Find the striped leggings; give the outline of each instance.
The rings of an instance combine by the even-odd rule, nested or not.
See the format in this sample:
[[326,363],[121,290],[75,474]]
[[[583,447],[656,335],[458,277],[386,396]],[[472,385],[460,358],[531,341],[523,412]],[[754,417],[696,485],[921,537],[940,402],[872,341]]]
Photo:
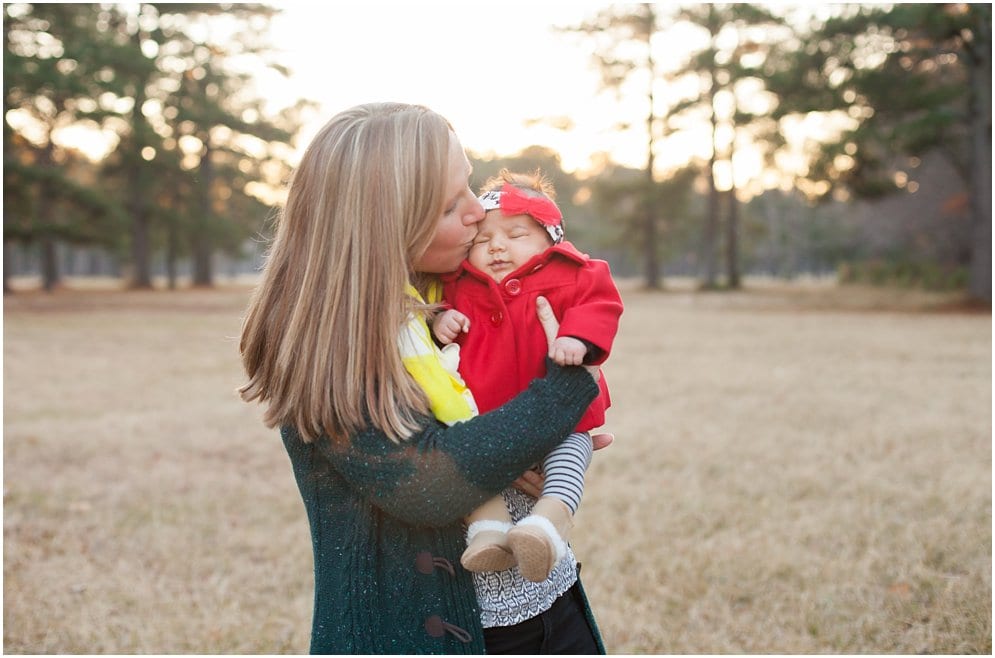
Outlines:
[[592,457],[593,446],[590,434],[586,432],[577,432],[569,435],[547,455],[543,463],[543,469],[545,480],[542,492],[542,496],[552,496],[564,502],[575,515],[583,493],[586,470]]

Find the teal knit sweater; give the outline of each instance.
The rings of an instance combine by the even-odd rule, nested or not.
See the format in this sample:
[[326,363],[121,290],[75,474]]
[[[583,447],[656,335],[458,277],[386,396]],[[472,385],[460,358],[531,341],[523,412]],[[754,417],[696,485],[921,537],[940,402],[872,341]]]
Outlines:
[[560,368],[549,361],[547,375],[503,407],[450,428],[427,417],[422,431],[404,443],[394,443],[378,430],[368,428],[340,446],[324,438],[305,444],[293,428],[284,427],[282,435],[309,518],[313,545],[315,584],[311,652],[342,654],[413,654],[484,653],[483,633],[471,575],[460,566],[459,558],[465,546],[462,519],[480,504],[495,495],[554,447],[575,425],[600,389],[581,367]]

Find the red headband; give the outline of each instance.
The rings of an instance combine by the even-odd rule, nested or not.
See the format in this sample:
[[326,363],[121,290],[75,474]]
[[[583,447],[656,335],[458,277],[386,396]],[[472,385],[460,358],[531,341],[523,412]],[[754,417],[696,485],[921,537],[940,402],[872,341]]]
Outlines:
[[500,202],[500,208],[505,216],[525,214],[530,216],[542,224],[548,226],[560,226],[562,218],[562,214],[556,204],[550,198],[528,196],[518,188],[506,182],[501,191]]

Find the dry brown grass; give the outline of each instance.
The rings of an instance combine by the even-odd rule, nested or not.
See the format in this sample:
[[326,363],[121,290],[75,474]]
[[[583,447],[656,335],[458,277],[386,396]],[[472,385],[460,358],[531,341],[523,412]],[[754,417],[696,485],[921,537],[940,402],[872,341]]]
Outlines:
[[[949,308],[949,297],[890,296],[881,291],[840,290],[822,283],[790,288],[758,283],[745,293],[698,294],[681,287],[661,295],[626,289],[626,312],[614,356],[606,368],[615,404],[609,419],[618,443],[596,456],[574,538],[593,604],[612,653],[991,653],[991,315]],[[4,299],[4,652],[9,653],[299,653],[307,650],[311,598],[310,545],[303,511],[281,442],[233,392],[241,379],[235,344],[245,289],[167,293],[83,291],[17,295]]]

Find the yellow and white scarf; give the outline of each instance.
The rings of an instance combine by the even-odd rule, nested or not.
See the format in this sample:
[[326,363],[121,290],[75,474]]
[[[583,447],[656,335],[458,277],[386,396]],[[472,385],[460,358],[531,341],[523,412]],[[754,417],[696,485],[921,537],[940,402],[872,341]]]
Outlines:
[[[439,421],[449,425],[475,417],[478,412],[474,397],[458,372],[459,347],[455,342],[441,349],[435,344],[424,316],[418,312],[409,314],[408,321],[401,329],[398,342],[403,363],[406,369],[426,394],[432,412]],[[406,293],[423,305],[425,300],[409,282],[406,287]],[[441,291],[435,285],[429,292],[429,297],[436,301],[441,298]]]

